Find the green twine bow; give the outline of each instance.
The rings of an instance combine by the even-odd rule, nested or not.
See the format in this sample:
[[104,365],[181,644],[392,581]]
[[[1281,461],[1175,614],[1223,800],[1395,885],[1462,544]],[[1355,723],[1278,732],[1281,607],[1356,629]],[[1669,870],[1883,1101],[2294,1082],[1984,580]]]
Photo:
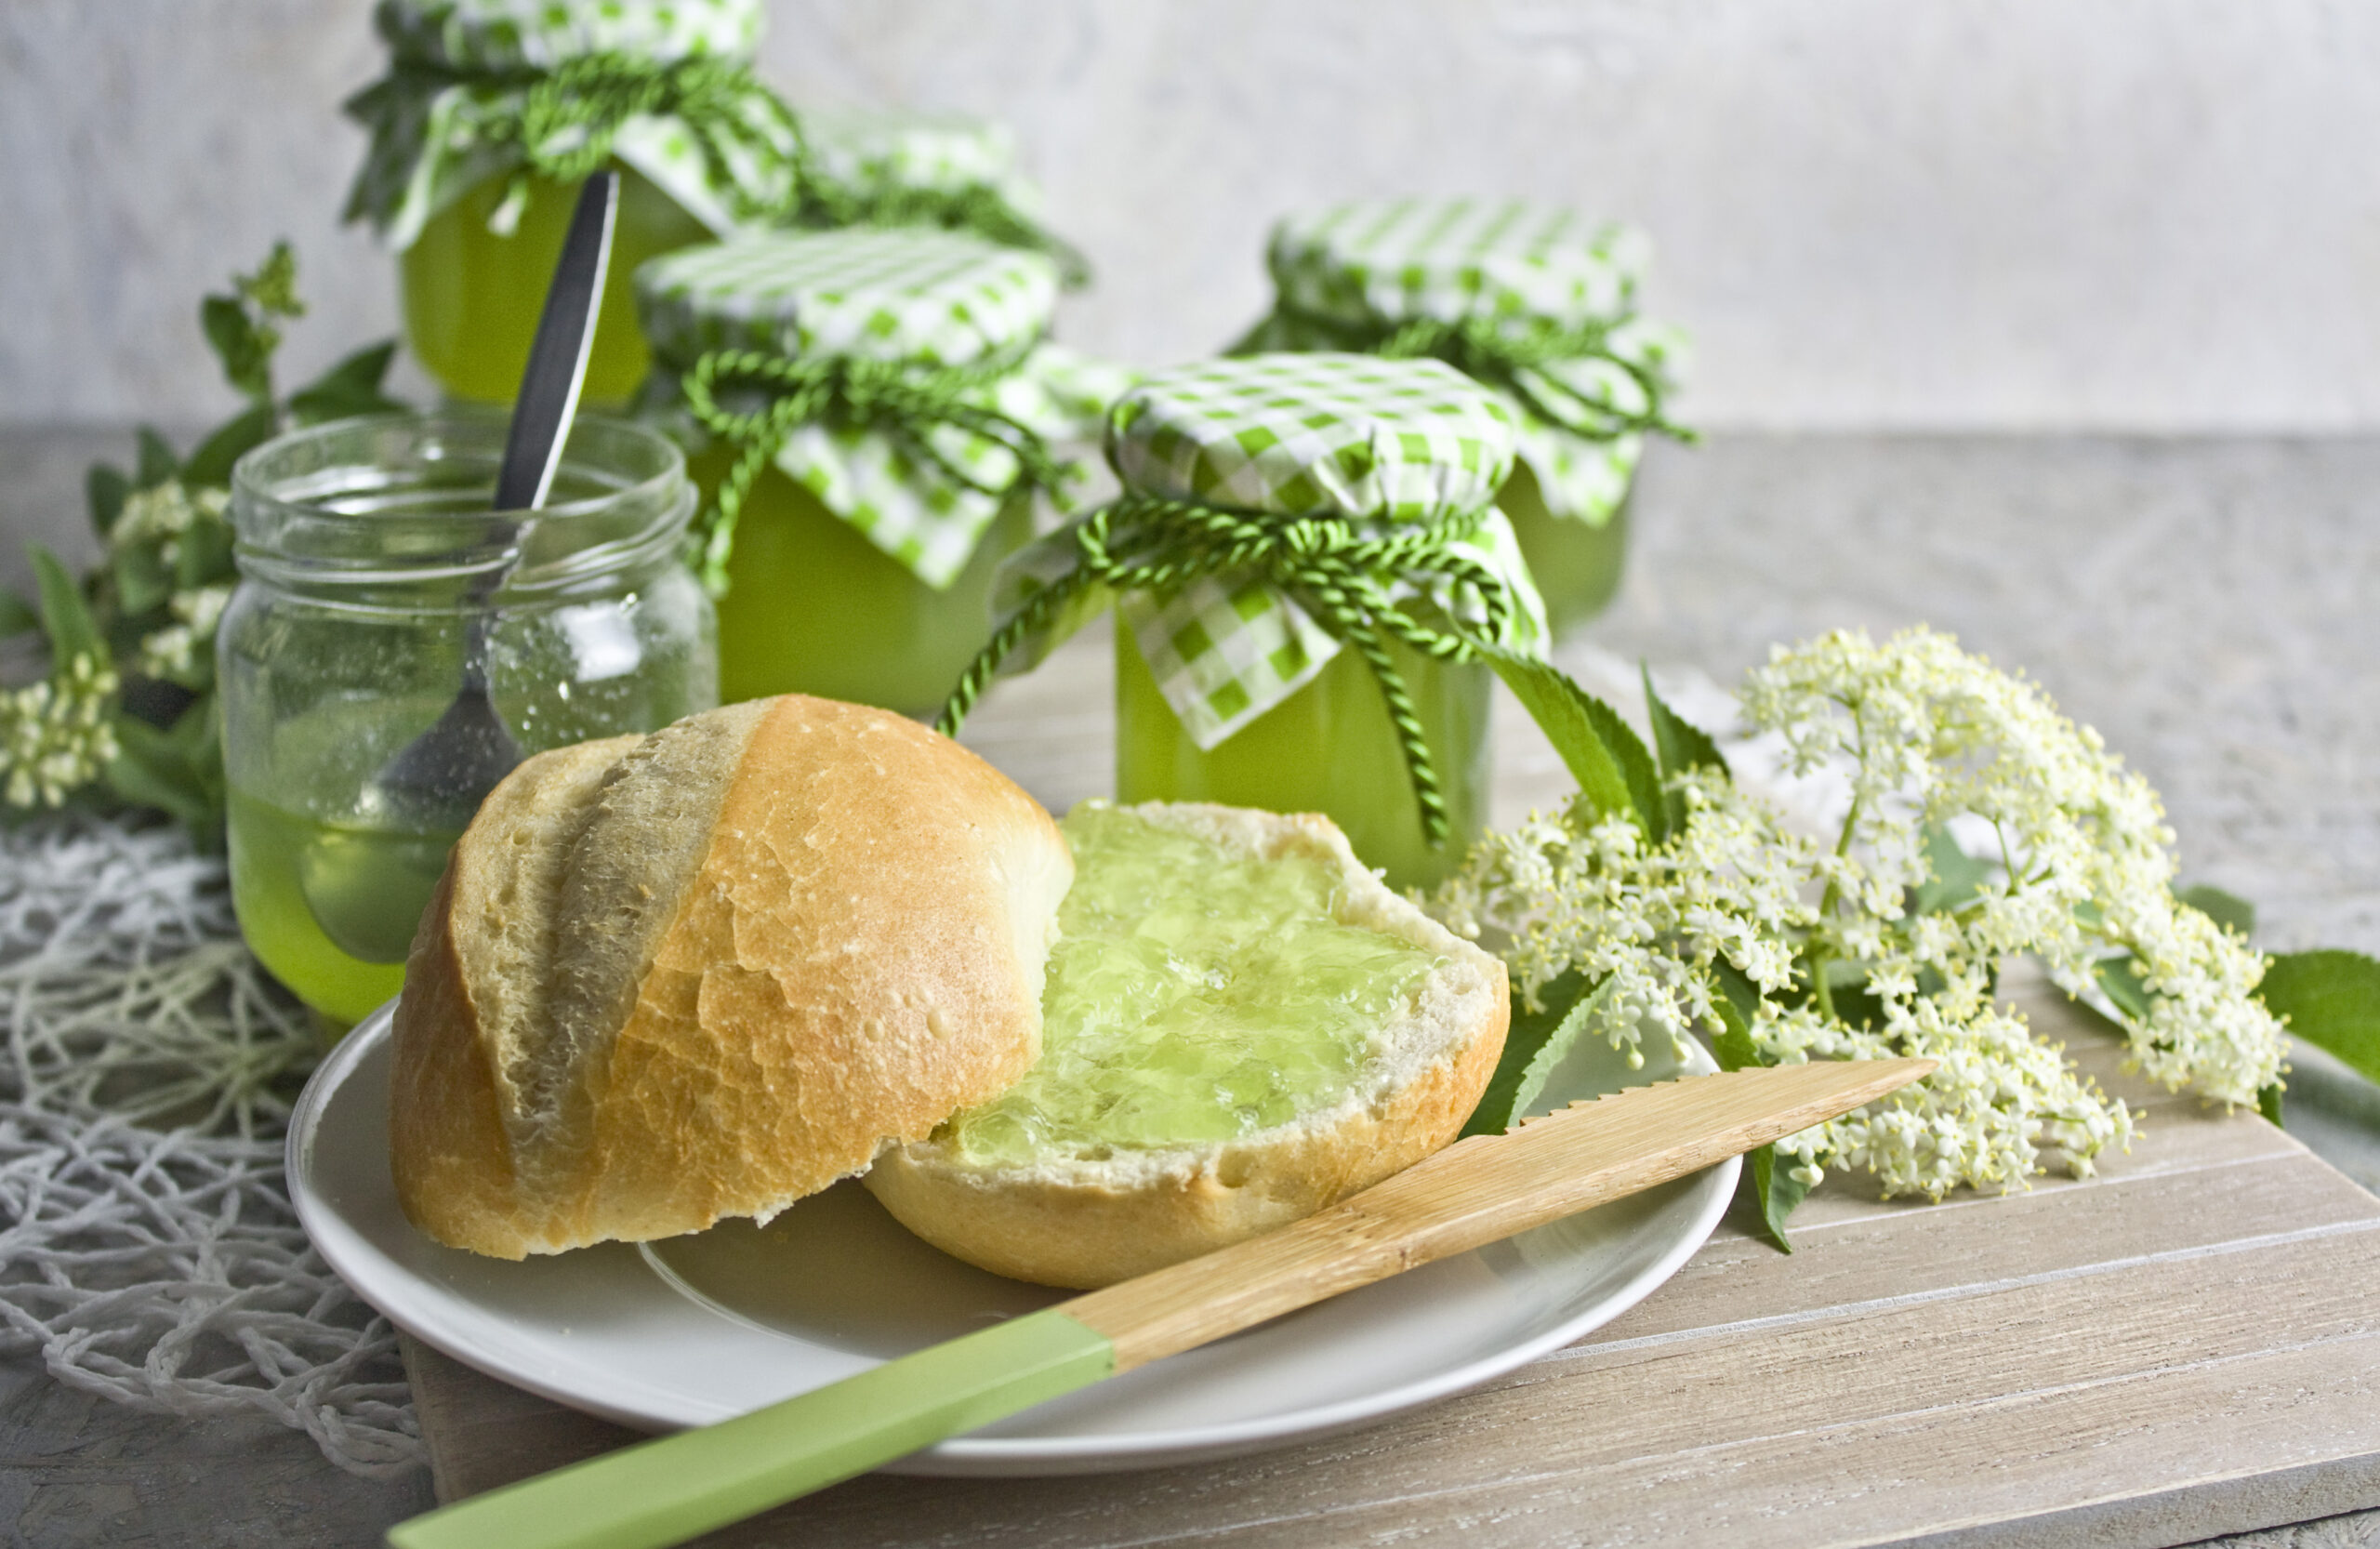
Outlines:
[[[867,429],[891,439],[909,457],[959,485],[996,497],[1027,485],[1055,490],[1064,474],[1036,431],[1009,416],[969,401],[967,395],[1013,371],[1023,353],[1015,351],[963,367],[935,367],[840,356],[788,357],[748,351],[714,351],[702,355],[679,384],[686,408],[709,432],[739,449],[739,457],[697,530],[702,578],[714,594],[723,594],[735,526],[753,479],[776,457],[792,432],[804,424],[829,419]],[[1004,446],[1019,465],[1009,484],[986,484],[934,445],[929,432],[942,425]],[[756,407],[732,410],[720,402],[721,391],[762,402]]]
[[[1230,510],[1130,493],[1084,518],[1073,530],[1076,551],[1072,568],[1038,591],[998,630],[963,674],[936,722],[937,730],[954,736],[1000,664],[1019,644],[1045,629],[1075,597],[1092,585],[1170,596],[1193,579],[1248,571],[1301,602],[1335,638],[1361,653],[1378,681],[1400,745],[1428,843],[1440,848],[1449,831],[1445,804],[1418,711],[1384,642],[1390,636],[1440,661],[1471,662],[1501,640],[1517,605],[1506,585],[1485,563],[1453,546],[1478,529],[1487,507],[1395,528],[1383,536],[1335,515],[1293,517]],[[1449,605],[1439,628],[1414,619],[1389,594],[1396,581],[1421,585],[1438,578],[1452,583],[1454,604],[1466,596],[1477,604],[1482,622],[1467,627]]]
[[[530,170],[566,184],[580,180],[607,164],[619,127],[639,114],[674,116],[688,126],[714,185],[734,191],[733,213],[740,219],[783,218],[795,208],[813,177],[799,117],[743,63],[715,57],[695,56],[663,64],[619,52],[582,55],[525,77],[526,90],[515,110],[490,113],[478,126],[490,139],[517,140],[528,163],[509,187],[503,208],[515,208],[526,195]],[[774,201],[753,196],[734,173],[739,155],[766,186],[783,191]]]
[[[1392,359],[1435,358],[1520,402],[1537,418],[1590,440],[1604,440],[1630,432],[1657,432],[1691,444],[1696,433],[1669,420],[1661,410],[1662,384],[1657,373],[1615,351],[1610,338],[1620,323],[1593,322],[1567,327],[1548,321],[1480,316],[1452,321],[1418,317],[1396,324],[1382,319],[1365,324],[1284,305],[1278,314],[1322,333],[1339,347]],[[1646,406],[1641,412],[1627,412],[1547,371],[1547,367],[1591,357],[1607,361],[1630,377],[1643,392]]]

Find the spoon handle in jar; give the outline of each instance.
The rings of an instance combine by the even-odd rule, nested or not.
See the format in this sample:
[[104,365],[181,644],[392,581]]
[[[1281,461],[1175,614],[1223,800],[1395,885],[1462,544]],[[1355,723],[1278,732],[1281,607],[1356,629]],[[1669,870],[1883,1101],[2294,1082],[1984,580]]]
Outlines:
[[559,464],[562,446],[575,412],[591,349],[615,221],[618,179],[610,170],[590,174],[581,191],[543,309],[514,408],[493,504],[494,510],[536,510],[544,504]]

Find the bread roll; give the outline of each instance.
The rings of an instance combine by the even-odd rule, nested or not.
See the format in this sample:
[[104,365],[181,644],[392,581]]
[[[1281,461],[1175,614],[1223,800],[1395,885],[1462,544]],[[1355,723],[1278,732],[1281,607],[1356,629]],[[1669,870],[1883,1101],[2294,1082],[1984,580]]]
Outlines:
[[[1003,1276],[1063,1287],[1095,1288],[1164,1266],[1307,1216],[1410,1165],[1452,1141],[1475,1105],[1501,1055],[1510,1009],[1502,962],[1430,920],[1358,863],[1337,827],[1319,815],[1282,815],[1207,805],[1151,805],[1121,810],[1210,840],[1230,853],[1276,860],[1302,854],[1336,873],[1332,918],[1395,938],[1438,959],[1398,1013],[1378,1029],[1367,1056],[1344,1089],[1285,1122],[1217,1143],[1165,1148],[1047,1146],[1027,1164],[985,1165],[963,1153],[949,1130],[891,1148],[865,1177],[866,1186],[906,1225],[944,1251]],[[1094,881],[1091,859],[1078,855],[1084,889]]]
[[951,741],[889,712],[796,695],[701,713],[655,734],[557,749],[528,760],[492,793],[458,844],[412,949],[397,1013],[391,1097],[392,1172],[405,1214],[437,1241],[503,1258],[695,1231],[731,1215],[765,1219],[1013,1082],[1037,1057],[1044,967],[1073,866],[1050,815],[998,772]]

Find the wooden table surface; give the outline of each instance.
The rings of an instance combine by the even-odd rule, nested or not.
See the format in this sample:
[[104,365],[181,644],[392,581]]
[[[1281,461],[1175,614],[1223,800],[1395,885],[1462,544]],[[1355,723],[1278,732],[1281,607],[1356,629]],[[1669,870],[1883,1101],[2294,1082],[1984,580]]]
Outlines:
[[[1353,1435],[1232,1461],[1118,1476],[995,1480],[869,1476],[705,1540],[723,1545],[1134,1545],[1581,1544],[2172,1544],[2380,1505],[2380,1202],[2254,1114],[2208,1109],[2122,1076],[2117,1048],[2044,984],[2021,994],[2030,1013],[2142,1115],[2143,1138],[2088,1184],[2043,1179],[2025,1195],[1880,1205],[1853,1179],[1831,1179],[1797,1213],[1790,1258],[1728,1222],[1675,1278],[1614,1323],[1472,1394]],[[406,1357],[441,1500],[454,1499],[633,1440],[632,1434],[520,1393],[417,1345]],[[988,700],[967,738],[1055,808],[1108,787],[1110,677],[1104,638],[1093,633]],[[1514,704],[1499,703],[1499,821],[1563,794],[1559,767]]]

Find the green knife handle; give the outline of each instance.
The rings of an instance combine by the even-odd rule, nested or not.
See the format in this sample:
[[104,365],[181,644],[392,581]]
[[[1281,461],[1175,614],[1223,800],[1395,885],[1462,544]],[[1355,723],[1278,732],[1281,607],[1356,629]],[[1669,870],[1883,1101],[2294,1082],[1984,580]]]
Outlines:
[[1053,1308],[1006,1321],[735,1419],[655,1439],[473,1497],[400,1524],[387,1534],[391,1549],[662,1549],[1111,1375],[1115,1350],[1108,1339]]

